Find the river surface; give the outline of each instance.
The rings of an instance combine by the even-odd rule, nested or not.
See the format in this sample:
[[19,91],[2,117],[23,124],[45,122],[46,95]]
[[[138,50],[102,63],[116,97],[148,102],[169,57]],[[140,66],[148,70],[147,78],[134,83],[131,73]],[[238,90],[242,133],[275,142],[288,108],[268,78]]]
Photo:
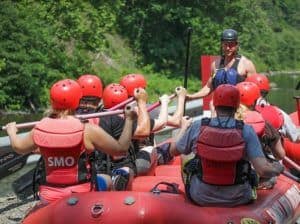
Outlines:
[[[269,76],[271,83],[272,89],[268,97],[269,101],[274,104],[278,106],[284,110],[288,113],[294,112],[296,109],[296,105],[295,101],[292,97],[297,95],[300,96],[300,90],[296,90],[295,88],[300,80],[300,75],[283,74],[279,75]],[[42,116],[42,114],[24,114],[22,115],[8,115],[0,117],[0,125],[3,126],[8,122],[12,121],[16,121],[18,123],[34,121],[39,120]],[[0,196],[7,194],[11,189],[11,183],[16,179],[29,170],[35,165],[33,164],[23,168],[17,172],[1,180],[0,181],[1,188],[0,189]],[[0,136],[6,136],[6,132],[0,131]],[[163,140],[161,136],[159,140]]]

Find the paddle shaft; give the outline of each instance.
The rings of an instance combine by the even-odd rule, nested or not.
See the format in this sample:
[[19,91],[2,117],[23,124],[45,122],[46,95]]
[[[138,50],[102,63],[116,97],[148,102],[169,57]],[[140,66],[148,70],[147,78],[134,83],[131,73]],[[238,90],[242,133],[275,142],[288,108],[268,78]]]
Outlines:
[[[158,102],[154,103],[148,107],[147,106],[147,111],[150,112],[159,106],[160,106],[161,102],[160,101],[156,101]],[[176,97],[176,94],[173,94],[169,96],[170,101],[171,100],[175,97]]]
[[[115,115],[122,114],[124,111],[121,109],[119,109],[119,110],[101,112],[88,114],[76,115],[74,116],[80,119],[88,119],[97,117],[101,117]],[[35,126],[35,125],[39,123],[39,121],[34,121],[36,122],[29,122],[18,124],[15,126],[19,129],[27,128],[31,128]],[[147,108],[148,113],[149,112],[156,108],[161,104],[159,100],[158,102],[154,103]],[[168,98],[173,99],[176,95],[176,94],[173,94]],[[2,130],[6,130],[6,126],[2,126]],[[130,102],[128,98],[127,103],[134,101],[133,100],[133,99],[130,100]],[[126,101],[122,102],[122,107],[123,106],[125,105],[124,102]],[[120,106],[121,104],[119,104],[116,106]],[[111,110],[111,108],[109,109]]]
[[[187,39],[186,56],[185,66],[184,77],[184,85],[183,85],[186,90],[187,90],[188,74],[189,65],[190,51],[190,43],[192,31],[193,31],[191,27],[188,27],[187,32]],[[184,103],[184,114],[185,116],[186,101]]]
[[297,170],[299,173],[300,171],[300,166],[296,163],[286,156],[283,158],[284,163],[285,162],[293,168]]
[[295,176],[289,172],[287,171],[283,171],[283,173],[282,174],[287,177],[299,183],[300,183],[300,178],[299,178],[296,176]]
[[184,88],[187,89],[188,72],[189,64],[190,45],[190,41],[192,32],[192,28],[190,27],[188,27],[187,32],[187,41],[186,56],[185,66],[184,79]]
[[114,110],[122,108],[124,106],[129,103],[134,101],[135,100],[134,97],[131,97],[126,100],[106,110],[109,111],[114,111]]
[[[76,115],[74,116],[80,119],[87,119],[91,118],[100,117],[109,116],[123,113],[124,111],[120,109],[121,110],[109,111],[101,112],[97,113],[87,114],[80,115]],[[27,128],[31,128],[33,127],[41,121],[36,121],[34,122],[30,122],[18,124],[15,126],[19,129]],[[2,126],[2,130],[6,130],[6,126]]]

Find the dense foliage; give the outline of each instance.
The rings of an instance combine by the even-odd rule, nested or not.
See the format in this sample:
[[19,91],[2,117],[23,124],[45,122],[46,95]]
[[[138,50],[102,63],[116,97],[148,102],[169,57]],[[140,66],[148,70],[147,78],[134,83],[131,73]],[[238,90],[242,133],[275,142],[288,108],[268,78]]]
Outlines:
[[62,0],[58,1],[10,0],[0,1],[0,109],[5,110],[37,109],[47,105],[48,97],[48,89],[52,83],[62,78],[76,78],[85,72],[99,75],[105,83],[118,82],[121,76],[130,73],[142,73],[146,75],[148,80],[148,92],[152,100],[162,93],[168,93],[182,83],[185,63],[187,37],[186,30],[190,26],[193,30],[191,45],[191,62],[190,71],[192,80],[188,84],[191,92],[199,88],[200,84],[197,80],[199,76],[199,56],[205,54],[219,54],[219,37],[222,30],[226,28],[234,28],[240,33],[241,53],[252,59],[256,65],[258,71],[277,70],[300,70],[300,64],[300,2],[291,0],[256,0],[252,1],[234,0],[204,0],[182,1],[178,0],[170,1],[151,0],[145,1],[124,0],[108,1],[78,1]]

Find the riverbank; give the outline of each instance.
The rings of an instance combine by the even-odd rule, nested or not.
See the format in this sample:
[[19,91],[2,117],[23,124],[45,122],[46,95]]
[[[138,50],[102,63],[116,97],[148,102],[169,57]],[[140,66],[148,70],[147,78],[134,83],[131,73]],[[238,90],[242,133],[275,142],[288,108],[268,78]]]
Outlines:
[[33,196],[30,197],[24,200],[19,199],[14,193],[12,188],[12,184],[15,180],[35,166],[35,164],[29,164],[24,167],[16,172],[0,180],[1,189],[0,192],[0,223],[7,224],[14,224],[21,223],[22,220],[28,212],[30,210],[34,207],[37,202],[33,198]]
[[38,201],[34,200],[33,197],[31,197],[25,200],[18,199],[16,195],[14,193],[10,193],[5,196],[0,197],[0,215],[1,213],[0,219],[0,223],[11,224],[19,224],[28,212],[35,206]]

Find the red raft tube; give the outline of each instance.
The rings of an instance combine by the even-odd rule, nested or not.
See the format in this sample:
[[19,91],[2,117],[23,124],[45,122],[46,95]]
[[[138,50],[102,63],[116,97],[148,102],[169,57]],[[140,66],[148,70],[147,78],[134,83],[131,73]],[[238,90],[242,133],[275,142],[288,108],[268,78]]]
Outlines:
[[[284,146],[286,151],[286,155],[295,162],[299,165],[300,165],[300,143],[294,143],[289,140],[290,139],[285,138],[284,141]],[[290,114],[290,116],[292,120],[296,125],[300,133],[300,96],[295,96],[294,98],[296,99],[297,111],[293,113]]]
[[67,223],[78,224],[114,223],[131,224],[151,224],[170,223],[175,224],[179,223],[232,224],[279,224],[296,223],[297,218],[300,217],[300,193],[298,183],[282,175],[278,177],[277,183],[272,190],[258,190],[258,198],[254,203],[233,208],[211,207],[201,207],[193,204],[185,197],[184,188],[178,166],[177,164],[157,167],[155,171],[156,176],[146,176],[138,177],[133,181],[132,191],[114,192],[100,192],[78,193],[59,200],[47,206],[31,212],[23,221],[24,224],[42,223],[45,224],[63,224]]

